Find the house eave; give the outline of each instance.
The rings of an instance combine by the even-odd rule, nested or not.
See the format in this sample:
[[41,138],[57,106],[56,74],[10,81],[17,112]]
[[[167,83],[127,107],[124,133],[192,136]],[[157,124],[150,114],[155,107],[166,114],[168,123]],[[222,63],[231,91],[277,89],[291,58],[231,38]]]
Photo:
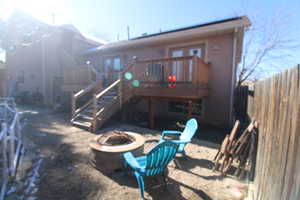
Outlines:
[[110,51],[143,46],[149,45],[153,45],[162,43],[175,41],[180,40],[198,38],[213,35],[228,33],[233,32],[237,28],[242,28],[250,26],[250,20],[245,16],[241,17],[235,19],[237,20],[232,20],[224,22],[198,27],[182,30],[161,34],[156,35],[149,37],[136,38],[136,39],[117,42],[105,44],[99,47],[91,49],[86,50],[80,53],[82,55],[93,54],[93,53]]

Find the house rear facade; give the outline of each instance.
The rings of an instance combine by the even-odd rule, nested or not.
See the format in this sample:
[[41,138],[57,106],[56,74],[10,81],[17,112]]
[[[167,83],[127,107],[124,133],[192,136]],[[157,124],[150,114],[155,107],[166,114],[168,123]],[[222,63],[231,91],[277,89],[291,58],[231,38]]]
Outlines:
[[237,65],[240,63],[243,43],[244,29],[250,25],[250,23],[247,17],[237,17],[219,21],[183,28],[135,38],[129,40],[106,44],[96,48],[85,50],[80,54],[82,63],[89,63],[99,73],[98,76],[104,86],[103,90],[120,78],[131,79],[127,81],[131,88],[132,96],[139,99],[129,110],[149,113],[149,119],[158,116],[172,117],[180,118],[195,117],[204,122],[220,125],[227,126],[233,121],[233,94],[236,82],[236,75]]

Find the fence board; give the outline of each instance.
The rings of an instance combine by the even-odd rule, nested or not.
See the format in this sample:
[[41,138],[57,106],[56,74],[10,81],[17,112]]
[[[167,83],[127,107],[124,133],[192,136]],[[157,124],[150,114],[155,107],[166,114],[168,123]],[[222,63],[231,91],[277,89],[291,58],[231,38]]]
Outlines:
[[269,199],[276,200],[298,200],[300,196],[300,147],[300,112],[299,65],[282,73],[254,84],[253,88],[254,96],[249,96],[248,103],[248,114],[250,118],[255,119],[259,122],[259,136],[255,176],[255,187],[256,189],[255,200],[265,200]]

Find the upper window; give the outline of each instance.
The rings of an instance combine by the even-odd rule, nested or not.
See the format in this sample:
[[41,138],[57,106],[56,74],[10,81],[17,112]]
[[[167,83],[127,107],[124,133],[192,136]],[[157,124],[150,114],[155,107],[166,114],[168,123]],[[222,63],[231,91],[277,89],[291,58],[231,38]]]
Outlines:
[[189,50],[189,55],[196,55],[200,57],[202,57],[202,48],[192,48],[190,49]]
[[120,71],[122,69],[121,60],[119,56],[115,57],[114,56],[113,62],[114,62],[113,66],[114,70]]
[[172,51],[172,57],[179,57],[183,56],[183,50],[176,50]]
[[170,49],[170,54],[168,54],[172,57],[174,57],[187,56],[198,55],[198,56],[203,58],[204,56],[204,44],[200,44],[198,45],[194,45],[179,47],[177,47]]

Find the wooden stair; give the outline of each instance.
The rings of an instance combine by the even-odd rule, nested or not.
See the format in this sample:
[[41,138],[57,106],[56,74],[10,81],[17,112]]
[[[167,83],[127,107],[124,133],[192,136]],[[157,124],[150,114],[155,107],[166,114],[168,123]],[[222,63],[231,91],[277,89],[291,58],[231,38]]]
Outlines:
[[72,96],[72,114],[71,123],[77,126],[88,129],[89,131],[94,132],[98,129],[108,120],[119,110],[121,109],[122,105],[128,101],[132,96],[132,91],[123,77],[126,72],[134,65],[132,64],[120,73],[120,78],[110,85],[99,92],[93,92],[93,98],[89,100],[83,105],[79,108],[77,108],[76,103],[79,98],[89,94],[99,87],[100,82],[96,82],[90,85],[86,88],[81,90]]
[[[118,93],[116,89],[112,89],[105,92],[105,93],[101,98],[97,100],[97,108],[96,106],[97,114],[97,122],[98,128],[102,126],[119,108],[119,100]],[[86,128],[92,131],[93,127],[94,120],[94,110],[93,105],[91,102],[87,107],[83,109],[71,119],[71,123],[74,125],[84,128]],[[117,109],[113,108],[116,107]],[[109,110],[110,112],[107,111]]]

